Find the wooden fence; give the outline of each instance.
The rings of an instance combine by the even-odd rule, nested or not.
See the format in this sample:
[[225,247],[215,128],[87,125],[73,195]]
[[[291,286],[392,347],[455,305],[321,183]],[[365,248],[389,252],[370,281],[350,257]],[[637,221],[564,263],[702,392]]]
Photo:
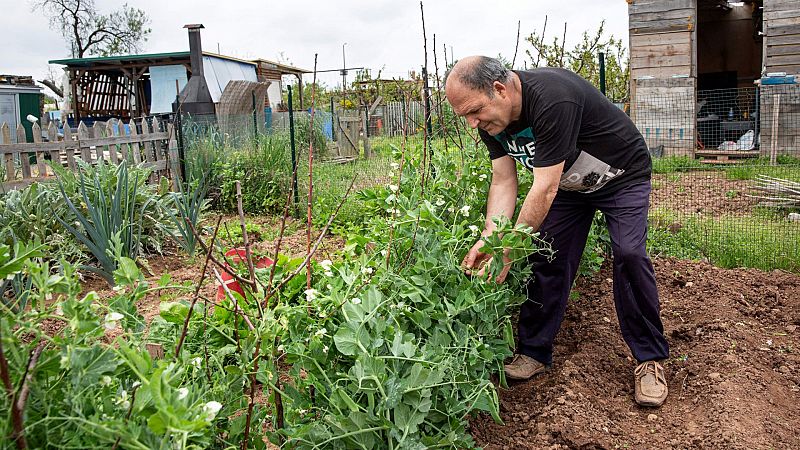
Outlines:
[[53,179],[55,174],[49,164],[59,164],[73,171],[77,169],[76,159],[92,164],[102,160],[115,164],[126,160],[134,164],[141,164],[154,170],[150,181],[157,181],[162,175],[174,179],[173,175],[179,173],[176,139],[172,123],[162,126],[156,118],[149,120],[140,119],[139,126],[132,120],[127,134],[123,123],[116,119],[105,122],[96,122],[90,127],[81,122],[74,133],[67,125],[63,130],[63,136],[59,136],[57,127],[51,122],[45,125],[44,140],[42,130],[38,123],[32,126],[33,142],[28,143],[23,125],[18,125],[15,131],[17,142],[13,144],[10,126],[6,123],[0,124],[0,172],[4,172],[1,181],[3,191],[25,186],[33,182]]

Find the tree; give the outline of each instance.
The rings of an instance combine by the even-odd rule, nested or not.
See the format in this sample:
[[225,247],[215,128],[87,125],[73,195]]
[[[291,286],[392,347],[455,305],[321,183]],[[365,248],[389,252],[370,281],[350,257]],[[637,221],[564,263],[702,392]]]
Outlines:
[[581,41],[571,50],[565,49],[564,37],[554,37],[551,44],[545,43],[544,32],[540,35],[535,32],[530,34],[526,39],[533,47],[533,51],[525,50],[533,67],[545,66],[550,67],[565,67],[580,75],[599,88],[599,69],[598,52],[605,52],[607,96],[613,101],[620,102],[628,101],[629,93],[629,62],[626,51],[621,39],[615,39],[612,35],[606,40],[604,36],[604,20],[596,31],[591,36],[588,31],[584,31]]
[[104,15],[97,11],[94,0],[37,0],[34,7],[42,10],[49,15],[52,25],[59,28],[68,39],[71,55],[75,58],[82,58],[88,55],[107,56],[140,51],[151,30],[148,26],[151,20],[142,9],[131,8],[125,3],[121,9]]

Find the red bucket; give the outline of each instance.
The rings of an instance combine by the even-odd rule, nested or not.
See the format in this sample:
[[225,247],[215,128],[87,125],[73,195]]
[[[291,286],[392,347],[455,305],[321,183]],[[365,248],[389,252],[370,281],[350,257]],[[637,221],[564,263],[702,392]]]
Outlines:
[[[244,297],[244,291],[238,282],[231,273],[234,270],[226,264],[227,270],[223,270],[220,275],[223,283],[233,292],[237,292]],[[240,263],[246,261],[246,250],[242,248],[230,249],[225,255],[231,263]],[[271,266],[274,261],[267,257],[262,257],[254,260],[255,268],[263,268]],[[225,298],[226,294],[223,287],[217,283],[217,300],[221,300]]]

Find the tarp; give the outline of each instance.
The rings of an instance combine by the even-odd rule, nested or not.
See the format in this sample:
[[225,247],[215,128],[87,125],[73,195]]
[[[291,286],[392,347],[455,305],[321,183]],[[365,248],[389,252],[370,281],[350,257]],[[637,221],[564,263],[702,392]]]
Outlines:
[[255,65],[224,59],[204,55],[203,62],[205,77],[213,102],[218,103],[223,92],[229,81],[234,80],[242,80],[258,82],[255,69]]
[[167,113],[172,112],[172,104],[176,98],[176,79],[178,83],[178,89],[182,90],[187,83],[186,68],[182,65],[168,65],[164,66],[150,66],[151,102],[150,113]]

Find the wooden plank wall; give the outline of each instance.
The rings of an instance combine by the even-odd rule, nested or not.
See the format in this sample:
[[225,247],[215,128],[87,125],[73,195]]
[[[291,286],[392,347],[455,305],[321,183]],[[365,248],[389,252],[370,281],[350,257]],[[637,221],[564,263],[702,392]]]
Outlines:
[[766,53],[765,61],[767,72],[785,72],[789,74],[800,74],[800,0],[764,0],[764,22]]
[[693,155],[696,141],[695,114],[695,86],[696,66],[694,58],[695,50],[696,0],[629,0],[629,20],[631,84],[631,117],[642,133],[651,150],[663,145],[663,156],[682,155]]
[[636,86],[636,96],[631,103],[631,118],[638,127],[652,152],[658,147],[662,146],[663,156],[677,156],[682,155],[693,156],[696,141],[695,94],[695,86],[693,78],[635,80]]
[[[760,127],[761,155],[769,157],[782,154],[800,156],[800,85],[782,85],[770,86],[766,85],[761,87],[760,112]],[[764,0],[765,60],[766,71],[800,75],[800,0]]]
[[766,85],[761,88],[760,97],[760,144],[761,155],[767,157],[774,155],[788,155],[800,158],[800,85]]
[[[141,133],[134,126],[130,126],[130,134],[126,134],[122,123],[115,119],[105,122],[95,122],[90,128],[82,121],[75,132],[65,126],[63,136],[59,136],[54,123],[45,124],[45,134],[37,123],[33,125],[33,142],[27,143],[24,130],[20,124],[13,132],[7,123],[0,124],[0,162],[3,174],[0,183],[3,190],[19,188],[38,181],[53,180],[55,173],[49,165],[58,164],[73,171],[78,169],[77,158],[92,165],[102,160],[108,163],[117,164],[126,160],[133,164],[141,164],[154,170],[150,181],[157,182],[161,175],[178,174],[177,144],[172,124],[167,124],[163,131],[157,119],[153,118],[151,125],[147,120],[140,121]],[[11,133],[17,133],[17,143],[12,143]],[[43,135],[48,139],[43,143]]]

